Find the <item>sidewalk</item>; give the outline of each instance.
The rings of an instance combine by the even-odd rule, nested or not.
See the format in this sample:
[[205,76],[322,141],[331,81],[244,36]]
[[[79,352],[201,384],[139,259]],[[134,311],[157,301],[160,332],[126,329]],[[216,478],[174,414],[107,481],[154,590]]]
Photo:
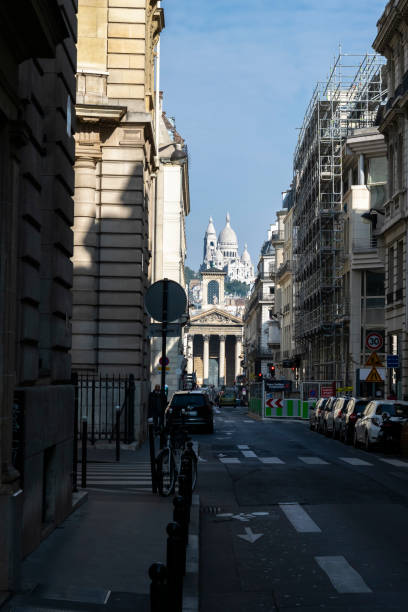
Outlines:
[[[22,571],[21,590],[1,610],[17,612],[45,610],[82,610],[87,611],[106,610],[150,612],[149,596],[150,582],[147,571],[154,561],[166,562],[166,525],[173,520],[172,498],[161,498],[146,491],[129,492],[126,488],[92,490],[91,486],[88,490],[88,499],[23,562]],[[189,532],[193,534],[188,550],[188,572],[185,581],[183,610],[198,612],[198,498],[194,495],[196,504],[192,509],[192,521]],[[103,449],[88,449],[88,465],[106,466],[106,462],[116,465],[114,444],[110,450],[105,444]],[[148,448],[146,443],[140,450],[122,450],[120,465],[130,467],[149,462]],[[78,464],[79,478],[80,484],[80,464]]]

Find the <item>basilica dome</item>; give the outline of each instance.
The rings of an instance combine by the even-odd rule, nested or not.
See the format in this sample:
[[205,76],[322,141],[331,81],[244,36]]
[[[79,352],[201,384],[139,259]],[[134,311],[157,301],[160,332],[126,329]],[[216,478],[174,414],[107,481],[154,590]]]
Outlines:
[[238,242],[237,237],[235,231],[231,227],[230,222],[230,218],[229,213],[227,213],[226,220],[226,225],[220,233],[218,239],[218,246],[223,252],[226,248],[231,249],[238,250]]
[[244,250],[241,257],[241,261],[245,263],[251,263],[251,260],[250,255],[247,249],[247,243],[246,245],[245,243]]

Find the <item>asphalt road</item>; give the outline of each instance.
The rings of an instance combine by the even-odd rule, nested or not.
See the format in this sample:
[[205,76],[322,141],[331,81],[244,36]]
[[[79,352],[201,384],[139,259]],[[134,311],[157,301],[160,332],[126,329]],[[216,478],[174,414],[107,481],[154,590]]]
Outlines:
[[257,612],[305,610],[311,612],[323,610],[371,612],[408,609],[408,462],[379,452],[367,453],[310,431],[306,422],[280,420],[261,422],[249,419],[244,408],[223,407],[216,419],[216,432],[212,435],[200,435],[199,493],[201,502],[201,541],[200,560],[201,612]]

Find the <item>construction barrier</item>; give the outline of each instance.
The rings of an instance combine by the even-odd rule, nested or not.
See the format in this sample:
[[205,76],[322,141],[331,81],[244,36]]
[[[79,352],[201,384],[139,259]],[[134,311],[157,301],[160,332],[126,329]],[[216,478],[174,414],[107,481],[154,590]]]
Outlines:
[[311,400],[303,401],[299,399],[276,399],[266,398],[264,412],[264,417],[268,418],[279,417],[298,418],[305,419],[309,419],[309,408],[314,406],[316,402],[315,400]]

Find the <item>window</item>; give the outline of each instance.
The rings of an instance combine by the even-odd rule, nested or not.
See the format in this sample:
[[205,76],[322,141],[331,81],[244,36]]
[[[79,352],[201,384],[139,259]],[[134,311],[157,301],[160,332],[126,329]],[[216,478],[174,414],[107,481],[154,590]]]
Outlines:
[[275,288],[274,286],[270,286],[269,289],[269,294],[273,295],[275,292]]
[[398,137],[397,150],[397,173],[396,182],[398,189],[403,189],[403,137],[401,132]]
[[217,304],[219,301],[219,285],[217,281],[213,280],[208,283],[208,287],[207,304]]
[[389,190],[389,195],[390,199],[393,195],[394,191],[394,147],[391,145],[389,148],[389,172],[388,176]]
[[368,166],[367,185],[370,192],[370,204],[371,208],[381,208],[386,199],[387,166],[387,159],[384,157],[379,157],[377,158],[370,158],[368,161]]
[[387,290],[388,288],[387,294],[392,293],[394,289],[394,247],[390,247],[388,250],[388,269]]
[[398,299],[402,299],[403,277],[403,253],[404,247],[403,242],[401,239],[397,244],[396,255],[397,253],[396,278],[396,291],[401,290],[401,295]]

